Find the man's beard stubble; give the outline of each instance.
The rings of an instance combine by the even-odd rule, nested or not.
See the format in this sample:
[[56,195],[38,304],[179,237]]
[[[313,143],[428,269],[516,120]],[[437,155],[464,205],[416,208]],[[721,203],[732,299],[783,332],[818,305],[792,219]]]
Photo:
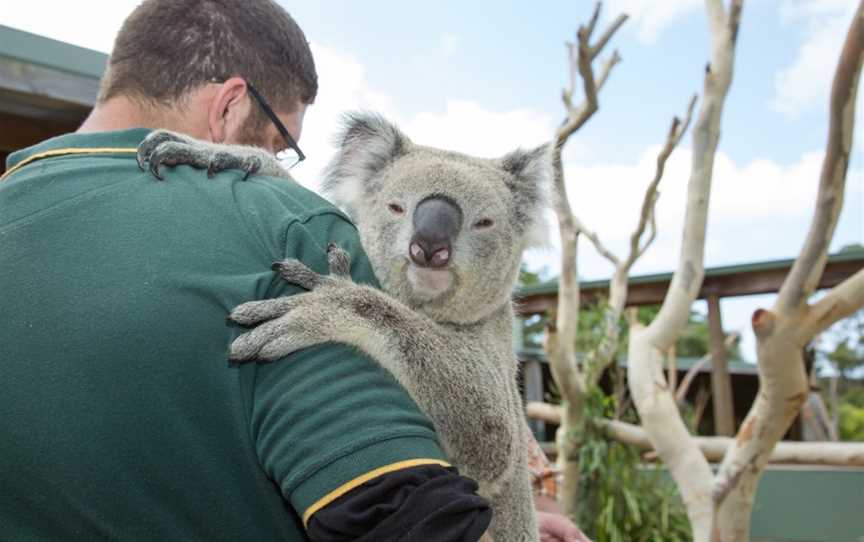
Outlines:
[[239,132],[237,139],[237,143],[241,145],[246,145],[258,147],[267,150],[269,150],[265,137],[265,129],[267,125],[268,119],[262,115],[253,115],[248,116],[244,122]]

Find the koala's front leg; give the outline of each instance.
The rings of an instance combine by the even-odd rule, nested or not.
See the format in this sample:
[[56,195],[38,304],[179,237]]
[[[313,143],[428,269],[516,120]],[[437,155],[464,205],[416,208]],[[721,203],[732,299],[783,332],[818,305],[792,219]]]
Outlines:
[[419,323],[406,321],[423,318],[378,290],[352,282],[349,275],[350,261],[347,253],[332,245],[327,251],[331,275],[319,275],[297,260],[290,260],[274,264],[274,270],[278,270],[283,278],[309,292],[271,300],[249,302],[236,307],[229,318],[235,322],[247,326],[262,323],[258,327],[236,339],[231,347],[230,358],[235,361],[247,361],[255,358],[269,360],[277,359],[301,349],[327,342],[340,342],[354,346],[373,356],[393,372],[383,358],[395,348],[394,335],[412,328],[434,325],[430,322]]
[[504,542],[530,542],[538,540],[539,532],[533,498],[530,476],[526,465],[520,464],[502,487],[501,491],[492,497],[491,502],[494,511],[490,531],[494,540]]
[[292,179],[288,173],[273,155],[262,149],[251,146],[218,144],[202,141],[180,134],[166,130],[156,130],[147,136],[138,148],[137,158],[139,166],[142,170],[148,169],[157,179],[164,180],[159,171],[161,166],[170,166],[187,165],[199,169],[206,169],[209,177],[219,172],[231,169],[238,169],[246,173],[244,178],[252,174],[258,174]]

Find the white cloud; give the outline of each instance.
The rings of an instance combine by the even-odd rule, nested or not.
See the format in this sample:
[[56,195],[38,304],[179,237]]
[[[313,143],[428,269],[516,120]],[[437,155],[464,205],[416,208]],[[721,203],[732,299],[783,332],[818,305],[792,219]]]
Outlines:
[[845,12],[851,13],[854,8],[857,4],[857,0],[781,0],[779,8],[782,21],[786,22],[818,16],[832,15]]
[[446,33],[441,36],[441,49],[444,56],[448,57],[453,55],[459,47],[461,40],[457,35],[450,33]]
[[123,21],[140,2],[140,0],[102,0],[86,2],[86,6],[81,2],[53,2],[49,3],[36,1],[0,0],[0,24],[38,34],[69,43],[107,53],[112,49],[115,36]]
[[417,143],[445,148],[484,157],[498,157],[518,147],[531,147],[549,141],[553,133],[554,125],[552,117],[548,114],[529,109],[520,109],[508,111],[491,111],[473,102],[453,100],[447,102],[445,112],[423,112],[412,117],[403,127],[407,134]]
[[[793,164],[781,164],[761,158],[739,166],[722,151],[716,156],[707,231],[705,267],[794,257],[800,249],[813,213],[822,157],[822,151],[805,153]],[[645,188],[653,176],[658,146],[652,146],[644,151],[635,162],[602,164],[586,167],[569,161],[564,165],[572,208],[589,229],[597,232],[605,245],[619,257],[625,257],[631,233],[636,224]],[[657,205],[657,239],[631,272],[632,276],[674,270],[678,258],[692,152],[687,148],[676,150],[668,162],[660,188],[661,196]],[[758,296],[724,300],[724,327],[742,332],[742,351],[747,359],[755,360],[755,342],[749,322],[751,312],[760,306],[770,306],[774,296]],[[857,170],[849,174],[842,218],[857,220],[859,224],[847,230],[842,242],[864,242],[864,172]],[[614,268],[596,252],[588,239],[580,241],[578,265],[580,278],[593,279],[609,278]],[[531,269],[547,269],[553,277],[560,272],[560,244],[556,225],[550,233],[552,248],[548,251],[531,251],[525,257]]]
[[787,24],[805,22],[805,36],[791,65],[779,71],[775,76],[775,94],[770,103],[771,108],[792,118],[814,107],[825,107],[838,57],[857,1],[853,0],[784,0],[779,7],[782,22]]
[[319,78],[319,92],[315,102],[307,111],[304,121],[302,137],[299,143],[308,158],[291,171],[296,179],[310,189],[317,190],[321,180],[320,174],[334,152],[333,137],[339,127],[342,114],[354,110],[372,110],[380,113],[393,120],[397,120],[392,100],[390,96],[374,88],[373,84],[367,80],[364,66],[355,58],[321,44],[313,43],[312,49]]
[[[715,160],[706,248],[706,263],[710,265],[790,257],[800,248],[813,211],[822,158],[822,152],[805,153],[796,163],[784,165],[765,159],[758,159],[744,165],[735,164],[725,153],[719,152]],[[565,165],[572,208],[589,228],[599,232],[606,245],[620,255],[624,254],[630,235],[636,223],[645,188],[653,175],[658,147],[652,146],[644,151],[635,164],[606,164],[587,167],[571,164]],[[634,271],[638,273],[672,270],[677,260],[690,169],[691,153],[690,149],[678,149],[669,160],[660,188],[661,196],[657,205],[658,239]],[[850,173],[847,186],[846,214],[861,213],[864,184],[861,171]],[[589,256],[584,260],[583,273],[593,277],[607,276],[611,271],[604,261]],[[746,231],[746,240],[740,237]]]
[[338,128],[341,115],[346,111],[362,109],[377,111],[397,124],[415,143],[445,148],[484,157],[498,157],[518,147],[531,147],[548,141],[553,133],[554,124],[551,116],[529,109],[505,111],[491,111],[473,102],[456,100],[448,101],[443,111],[423,112],[410,116],[400,115],[396,110],[391,96],[376,89],[375,84],[367,79],[363,65],[355,58],[319,44],[312,44],[319,76],[319,94],[314,105],[307,111],[300,145],[309,158],[291,171],[301,183],[312,189],[317,189],[320,183],[320,173],[334,152],[332,137]]
[[666,27],[693,11],[703,9],[704,0],[607,0],[603,7],[606,18],[610,20],[622,13],[630,15],[630,20],[627,24],[636,26],[639,39],[646,43],[652,43]]

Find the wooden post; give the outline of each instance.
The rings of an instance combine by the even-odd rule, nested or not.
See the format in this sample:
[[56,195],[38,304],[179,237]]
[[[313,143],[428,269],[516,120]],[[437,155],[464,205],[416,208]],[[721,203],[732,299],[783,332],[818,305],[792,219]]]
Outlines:
[[722,325],[719,296],[711,294],[707,297],[712,367],[711,379],[712,385],[712,399],[714,417],[715,433],[720,436],[733,436],[735,432],[735,422],[731,383],[731,379],[728,370],[728,362],[725,344],[725,338]]
[[[540,362],[536,360],[527,360],[522,365],[524,398],[526,402],[544,401],[543,392],[543,370]],[[529,419],[528,422],[529,427],[537,440],[546,440],[545,421],[534,419]]]
[[[523,402],[543,401],[543,374],[542,367],[539,361],[530,359],[522,362],[521,366],[523,389]],[[514,350],[518,353],[523,351],[525,347],[524,332],[525,320],[517,316],[514,320],[512,342]],[[545,438],[545,423],[539,420],[529,419],[528,424],[536,439],[540,440]]]

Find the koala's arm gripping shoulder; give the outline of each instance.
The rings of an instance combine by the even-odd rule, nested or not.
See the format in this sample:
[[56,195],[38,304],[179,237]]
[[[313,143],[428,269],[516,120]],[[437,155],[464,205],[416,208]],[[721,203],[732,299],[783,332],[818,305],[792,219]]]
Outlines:
[[300,349],[327,342],[339,342],[352,345],[372,356],[401,382],[405,372],[404,365],[411,363],[410,350],[426,350],[442,348],[446,341],[440,331],[440,326],[427,317],[414,311],[377,289],[354,283],[349,276],[350,261],[346,252],[332,246],[328,251],[331,275],[320,275],[297,260],[288,260],[274,265],[284,279],[308,291],[297,295],[269,300],[248,302],[235,308],[230,318],[243,325],[260,325],[237,339],[232,346],[231,357],[239,361],[254,359],[277,359]]
[[513,443],[518,433],[508,401],[506,380],[487,348],[479,344],[475,335],[458,333],[413,310],[379,290],[352,282],[347,274],[348,264],[347,253],[332,248],[329,254],[331,275],[319,275],[298,261],[290,260],[275,265],[282,277],[309,292],[271,300],[249,302],[239,306],[232,312],[231,318],[242,325],[260,325],[236,339],[231,348],[231,358],[237,361],[257,359],[276,360],[300,349],[328,342],[349,344],[368,354],[394,376],[435,424],[447,452],[464,463],[473,463],[476,447],[487,441],[483,447],[496,457],[487,468],[473,469],[472,476],[482,480],[492,480],[508,469],[513,448],[501,443]]
[[254,146],[218,144],[199,140],[167,130],[156,130],[147,136],[138,148],[137,157],[138,163],[142,170],[149,169],[154,176],[161,180],[160,166],[170,166],[187,165],[200,169],[206,169],[209,177],[224,170],[237,169],[245,172],[245,176],[256,174],[282,178],[293,180],[288,172],[273,155],[263,149]]

